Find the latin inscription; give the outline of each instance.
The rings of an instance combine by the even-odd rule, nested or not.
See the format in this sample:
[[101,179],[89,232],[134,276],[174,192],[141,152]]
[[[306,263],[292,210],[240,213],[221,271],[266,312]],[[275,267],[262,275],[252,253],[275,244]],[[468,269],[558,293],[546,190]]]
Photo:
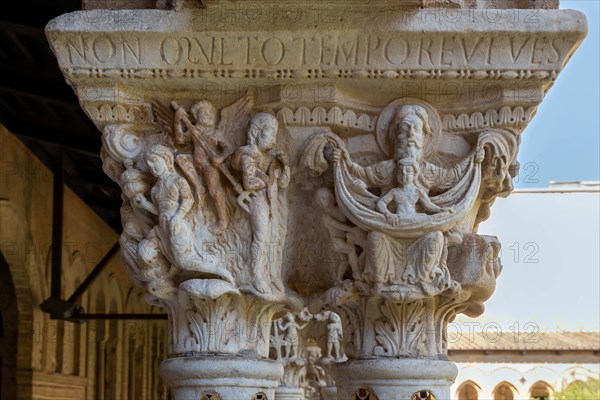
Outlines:
[[467,38],[461,35],[421,35],[396,33],[375,35],[347,34],[343,35],[335,34],[272,36],[235,34],[219,35],[201,34],[190,36],[163,36],[154,40],[130,36],[120,37],[116,35],[83,36],[71,36],[61,43],[66,46],[68,61],[71,65],[88,65],[133,67],[144,64],[167,67],[214,66],[233,66],[242,67],[257,66],[291,68],[296,67],[338,67],[342,68],[363,67],[391,68],[414,67],[430,68],[445,67],[480,67],[504,65],[508,67],[520,65],[554,66],[563,61],[574,43],[567,39],[552,37],[477,35]]

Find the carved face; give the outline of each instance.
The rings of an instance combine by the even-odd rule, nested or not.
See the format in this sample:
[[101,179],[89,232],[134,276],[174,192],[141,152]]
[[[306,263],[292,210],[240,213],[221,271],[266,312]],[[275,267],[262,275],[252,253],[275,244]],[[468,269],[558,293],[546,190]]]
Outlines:
[[398,182],[404,185],[410,184],[414,182],[416,176],[416,172],[414,166],[410,165],[405,165],[400,169],[399,167],[398,171],[398,175],[397,178]]
[[263,127],[259,140],[258,146],[263,150],[271,150],[275,146],[276,142],[277,127],[272,124],[268,124]]
[[249,144],[257,146],[261,151],[265,152],[271,150],[276,145],[276,137],[278,129],[278,124],[277,120],[273,115],[266,113],[260,113],[253,117],[253,118],[249,128],[248,139]]
[[197,123],[202,126],[208,128],[214,127],[216,123],[216,119],[214,111],[211,107],[206,106],[204,107],[198,107],[196,111],[196,115],[195,115]]
[[422,150],[424,143],[424,135],[423,122],[417,115],[411,114],[401,120],[398,127],[398,135],[396,141],[397,147],[399,143],[405,142],[407,146],[411,146]]
[[168,171],[168,166],[166,162],[163,158],[156,154],[152,154],[147,157],[147,163],[153,175],[157,176],[161,176]]
[[511,168],[511,164],[507,162],[506,156],[502,156],[498,157],[493,157],[491,161],[491,169],[494,173],[492,175],[498,186],[499,193],[507,193],[512,191],[513,189],[512,177],[510,172]]
[[321,188],[316,191],[315,196],[315,200],[318,206],[322,208],[326,208],[332,206],[334,203],[333,193],[328,189],[326,188]]

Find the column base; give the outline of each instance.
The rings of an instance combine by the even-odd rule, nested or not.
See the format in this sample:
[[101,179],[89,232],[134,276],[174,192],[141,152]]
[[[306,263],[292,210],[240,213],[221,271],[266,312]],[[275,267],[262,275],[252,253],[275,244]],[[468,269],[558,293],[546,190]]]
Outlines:
[[175,400],[203,400],[205,395],[218,395],[220,400],[271,400],[275,398],[275,390],[283,373],[283,366],[276,361],[230,356],[205,355],[207,356],[169,358],[160,364],[160,374]]
[[304,389],[300,388],[293,387],[279,386],[275,391],[275,400],[304,400]]
[[363,389],[371,391],[380,400],[411,399],[414,394],[421,391],[428,391],[434,395],[437,400],[445,400],[450,399],[450,388],[458,373],[458,369],[453,362],[441,360],[421,359],[382,359],[354,360],[332,366],[332,373],[337,386],[337,394],[339,399],[352,399],[354,394]]

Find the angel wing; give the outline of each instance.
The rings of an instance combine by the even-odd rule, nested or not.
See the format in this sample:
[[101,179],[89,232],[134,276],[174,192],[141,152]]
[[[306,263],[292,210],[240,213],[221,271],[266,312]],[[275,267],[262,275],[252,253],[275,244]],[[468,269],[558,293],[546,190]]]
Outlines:
[[164,105],[160,102],[158,100],[154,100],[151,104],[152,108],[152,112],[156,122],[158,122],[161,127],[164,134],[170,137],[174,136],[173,128],[175,113],[170,107]]
[[233,148],[240,148],[244,143],[246,130],[250,121],[251,112],[254,105],[254,94],[251,90],[246,95],[231,105],[225,108],[221,112],[221,117],[217,129],[227,140],[231,144]]

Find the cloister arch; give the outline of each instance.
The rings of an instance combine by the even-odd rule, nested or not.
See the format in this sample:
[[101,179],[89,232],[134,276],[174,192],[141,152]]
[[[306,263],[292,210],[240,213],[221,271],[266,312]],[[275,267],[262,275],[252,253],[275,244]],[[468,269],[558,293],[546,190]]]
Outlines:
[[504,381],[495,386],[493,393],[493,400],[516,400],[518,391],[515,387],[508,382]]
[[529,398],[537,400],[550,400],[553,396],[553,390],[550,384],[544,381],[536,381],[531,387],[529,393]]
[[457,391],[456,398],[459,400],[479,400],[481,393],[481,388],[474,381],[469,380],[462,383],[459,387]]

